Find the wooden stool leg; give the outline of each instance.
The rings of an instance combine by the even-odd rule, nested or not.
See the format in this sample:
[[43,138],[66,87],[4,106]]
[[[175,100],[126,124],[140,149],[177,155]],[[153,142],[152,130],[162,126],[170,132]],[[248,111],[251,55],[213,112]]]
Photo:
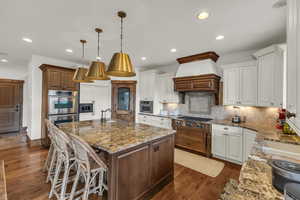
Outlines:
[[62,164],[62,160],[60,155],[59,154],[56,168],[54,179],[52,183],[50,192],[49,197],[51,199],[54,193],[54,191],[58,182],[59,176],[61,170]]

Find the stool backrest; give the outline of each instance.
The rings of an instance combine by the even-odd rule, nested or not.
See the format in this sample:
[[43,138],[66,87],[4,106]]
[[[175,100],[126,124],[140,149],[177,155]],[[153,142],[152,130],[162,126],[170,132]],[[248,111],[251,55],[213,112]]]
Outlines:
[[73,135],[70,135],[73,146],[74,151],[76,160],[80,165],[88,170],[90,170],[91,166],[90,165],[91,161],[92,161],[96,162],[99,166],[105,169],[107,169],[107,167],[106,165],[96,153],[89,144],[79,137],[75,135],[71,134]]

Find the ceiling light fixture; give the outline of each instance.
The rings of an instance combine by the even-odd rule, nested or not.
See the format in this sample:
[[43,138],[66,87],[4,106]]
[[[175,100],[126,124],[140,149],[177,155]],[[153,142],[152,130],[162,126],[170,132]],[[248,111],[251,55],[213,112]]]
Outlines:
[[33,42],[32,39],[25,37],[23,37],[22,40],[28,43],[32,43]]
[[[88,70],[87,68],[82,67],[78,67],[75,72],[73,79],[74,82],[83,83],[92,83],[93,81],[87,79],[86,74]],[[84,50],[85,44],[88,42],[85,40],[80,40],[80,41],[82,44],[82,59],[83,59],[85,54]]]
[[[99,60],[101,59],[97,59],[97,61],[93,61],[91,64],[89,69],[86,75],[89,80],[110,80],[110,79],[106,74],[105,69],[106,71],[106,67],[104,63]],[[99,46],[100,37],[100,33],[104,32],[103,31],[102,29],[96,28],[95,31],[97,32],[98,36],[97,56],[97,58],[100,58],[99,54],[100,50],[100,44]]]
[[218,35],[216,38],[216,40],[223,40],[225,37],[222,35]]
[[1,59],[1,62],[6,63],[9,61],[6,59]]
[[114,54],[111,60],[107,71],[107,75],[115,76],[120,77],[129,77],[136,76],[136,73],[134,72],[134,68],[131,62],[129,55],[125,53],[123,53],[123,20],[126,16],[126,13],[122,11],[119,11],[118,14],[121,20],[121,32],[120,36],[121,42],[121,48],[120,52]]
[[199,13],[197,17],[199,18],[197,19],[203,20],[208,18],[209,17],[209,13],[204,11],[204,12]]
[[65,51],[68,53],[73,53],[73,50],[71,49],[66,49]]
[[170,51],[174,53],[175,52],[177,52],[177,49],[173,48],[170,50]]
[[147,58],[145,57],[141,57],[141,60],[145,61]]

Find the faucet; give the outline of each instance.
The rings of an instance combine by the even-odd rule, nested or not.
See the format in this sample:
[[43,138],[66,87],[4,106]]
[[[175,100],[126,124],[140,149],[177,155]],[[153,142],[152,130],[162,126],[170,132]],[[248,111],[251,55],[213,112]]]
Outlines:
[[[105,110],[101,110],[101,122],[106,122],[106,112],[110,111],[111,113],[111,109],[109,108]],[[104,114],[105,112],[105,116],[104,118]]]

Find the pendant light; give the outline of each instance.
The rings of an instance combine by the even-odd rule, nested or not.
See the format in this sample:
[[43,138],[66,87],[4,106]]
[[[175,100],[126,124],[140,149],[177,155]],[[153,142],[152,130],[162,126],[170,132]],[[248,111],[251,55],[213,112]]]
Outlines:
[[105,68],[106,68],[104,63],[100,61],[99,53],[100,49],[99,45],[100,33],[103,32],[102,29],[96,28],[95,31],[96,31],[98,35],[98,39],[97,56],[97,61],[93,61],[91,64],[89,69],[86,75],[89,80],[110,80],[110,78],[106,75]]
[[115,76],[120,77],[131,77],[136,75],[136,74],[132,65],[129,55],[125,53],[123,53],[123,20],[126,16],[126,13],[122,11],[120,11],[119,10],[118,15],[121,19],[121,33],[120,37],[121,41],[121,51],[117,53],[114,54],[112,58],[107,71],[107,75]]
[[[87,68],[82,67],[78,67],[75,72],[73,79],[74,82],[85,83],[93,83],[93,81],[87,79],[86,74],[88,70]],[[87,42],[86,40],[80,40],[80,41],[82,44],[82,60],[84,57],[84,47]]]

